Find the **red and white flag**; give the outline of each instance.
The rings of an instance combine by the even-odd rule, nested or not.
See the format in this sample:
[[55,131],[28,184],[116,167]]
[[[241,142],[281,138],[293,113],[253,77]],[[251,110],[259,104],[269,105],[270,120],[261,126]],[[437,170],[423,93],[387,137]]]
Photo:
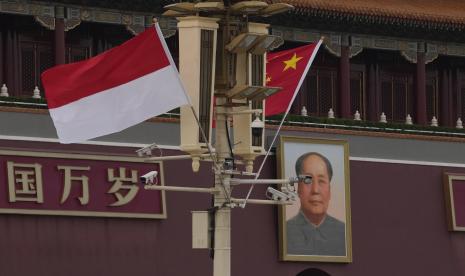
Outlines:
[[121,45],[99,55],[84,61],[58,66],[45,71],[41,76],[50,113],[61,143],[74,143],[117,132],[190,102],[180,80],[179,75],[157,23],[154,28],[149,29]]
[[282,87],[281,91],[267,98],[266,101],[265,115],[268,116],[288,112],[304,80],[322,42],[321,39],[319,42],[296,48],[279,52],[269,53],[267,57],[266,78],[266,85],[274,87]]

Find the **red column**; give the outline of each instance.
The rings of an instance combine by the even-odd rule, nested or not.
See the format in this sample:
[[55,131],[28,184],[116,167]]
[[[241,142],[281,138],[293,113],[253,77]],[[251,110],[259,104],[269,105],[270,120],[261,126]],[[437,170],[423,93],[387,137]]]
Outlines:
[[455,123],[458,118],[465,118],[461,115],[463,115],[461,105],[462,107],[462,100],[460,94],[460,92],[462,88],[462,83],[461,70],[458,68],[454,68],[449,71],[450,73],[449,78],[449,82],[451,85],[451,95],[457,95],[456,100],[452,102],[451,106],[450,106],[452,117]]
[[15,96],[19,97],[21,93],[19,84],[19,80],[20,74],[18,69],[20,62],[18,52],[19,43],[17,43],[17,36],[15,32],[11,30],[7,32],[5,55],[5,82],[8,88],[8,92],[10,96]]
[[151,16],[145,16],[144,20],[145,22],[145,29],[149,29],[149,28],[153,27],[154,23],[157,19],[155,17]]
[[447,126],[451,126],[451,119],[450,112],[451,108],[450,101],[449,77],[448,73],[449,72],[445,69],[442,70],[441,83],[441,88],[439,91],[440,113],[440,117],[439,121],[441,125]]
[[64,16],[64,7],[56,7],[55,12],[55,65],[65,64],[65,37]]
[[4,62],[3,57],[3,43],[2,36],[3,38],[3,34],[0,30],[0,88],[5,83],[3,73]]
[[416,118],[415,120],[417,124],[421,124],[423,125],[427,124],[428,120],[426,113],[426,78],[425,59],[425,55],[424,48],[423,44],[421,44],[417,53],[417,70],[416,77],[417,75],[416,82]]
[[369,64],[368,66],[367,87],[367,95],[368,101],[367,99],[368,104],[367,108],[368,112],[368,120],[373,121],[377,121],[379,120],[378,101],[376,85],[376,65],[374,64]]
[[339,70],[340,74],[339,101],[339,111],[340,117],[345,118],[351,118],[352,116],[350,108],[351,108],[350,99],[350,66],[349,55],[350,51],[349,46],[341,46],[341,53]]

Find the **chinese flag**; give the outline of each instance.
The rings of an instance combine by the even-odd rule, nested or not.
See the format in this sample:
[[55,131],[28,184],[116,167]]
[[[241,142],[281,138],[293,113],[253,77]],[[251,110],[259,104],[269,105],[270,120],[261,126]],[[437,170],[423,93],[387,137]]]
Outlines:
[[281,91],[267,98],[266,101],[265,116],[288,112],[313,61],[320,46],[322,41],[318,42],[288,50],[268,54],[267,59],[267,63],[266,86],[277,87],[282,87]]

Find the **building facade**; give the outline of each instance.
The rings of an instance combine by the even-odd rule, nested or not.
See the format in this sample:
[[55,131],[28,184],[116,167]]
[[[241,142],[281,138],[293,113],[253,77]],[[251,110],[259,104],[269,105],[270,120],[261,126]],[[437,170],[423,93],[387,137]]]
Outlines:
[[[419,128],[410,131],[361,126],[340,125],[340,121],[325,123],[307,123],[303,120],[286,122],[280,135],[284,136],[346,141],[349,148],[351,241],[352,261],[347,263],[292,261],[281,261],[278,206],[249,204],[245,209],[232,209],[232,275],[465,275],[465,235],[450,226],[449,197],[444,190],[447,174],[461,178],[465,173],[465,141],[462,130],[455,128],[465,109],[465,38],[463,34],[465,5],[456,1],[333,1],[329,2],[287,0],[297,8],[289,13],[261,20],[271,24],[271,32],[285,39],[280,49],[289,49],[324,37],[324,42],[292,108],[293,118],[299,118],[304,105],[311,117],[327,117],[329,109],[333,109],[337,118],[351,119],[357,110],[365,122],[378,122],[383,111],[389,123],[403,123],[409,113]],[[192,249],[192,230],[191,211],[211,209],[211,195],[167,191],[162,199],[157,192],[138,189],[134,201],[120,202],[123,207],[111,206],[118,199],[127,199],[133,186],[120,186],[124,193],[111,192],[109,169],[130,168],[140,175],[148,170],[151,164],[133,162],[135,150],[155,142],[159,145],[155,155],[180,155],[179,116],[175,114],[154,118],[124,131],[79,144],[59,144],[44,100],[32,98],[37,87],[36,95],[44,96],[39,74],[52,66],[83,60],[118,45],[151,25],[153,16],[159,17],[165,3],[161,1],[123,1],[91,3],[87,1],[0,1],[0,84],[3,88],[0,101],[0,275],[183,275],[212,275],[212,257],[209,249]],[[190,160],[162,161],[164,185],[211,187],[214,180],[209,162],[202,162],[199,173],[192,172]],[[11,191],[37,191],[37,181],[29,186],[8,178],[14,166],[18,164],[42,169],[43,198],[30,202],[13,201]],[[162,18],[160,24],[176,61],[178,48],[176,22],[173,18]],[[71,180],[67,197],[63,167],[76,168],[71,177],[88,176],[89,198],[84,202],[83,178]],[[274,153],[265,163],[261,178],[277,178],[280,165]],[[265,141],[271,141],[277,127],[272,118],[266,125]],[[266,187],[257,185],[251,195],[255,198],[265,198]],[[438,119],[441,132],[421,126],[429,125],[434,115]],[[93,194],[95,183],[108,183],[100,196]],[[146,209],[132,205],[152,201],[160,209]],[[244,198],[249,187],[236,187],[233,194]],[[88,172],[94,168],[105,170],[100,182],[92,180],[99,174]],[[139,217],[135,214],[151,212],[161,212],[157,218]],[[101,198],[107,205],[102,207],[92,206]],[[460,221],[460,199],[455,214]],[[112,210],[122,215],[107,215]],[[258,157],[254,170],[261,164]]]

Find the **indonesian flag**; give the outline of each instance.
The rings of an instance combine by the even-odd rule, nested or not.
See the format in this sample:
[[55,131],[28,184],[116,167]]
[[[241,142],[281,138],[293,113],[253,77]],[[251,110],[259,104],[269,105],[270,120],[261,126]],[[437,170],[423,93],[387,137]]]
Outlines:
[[273,87],[282,87],[281,91],[267,98],[265,104],[266,104],[265,113],[266,116],[273,115],[281,113],[288,112],[304,80],[320,46],[322,41],[320,40],[319,42],[296,48],[279,52],[269,53],[267,57],[266,78],[266,85]]
[[117,132],[178,107],[190,103],[180,80],[179,75],[157,23],[154,28],[149,29],[121,45],[97,56],[81,62],[57,66],[46,71],[41,75],[50,114],[53,120],[59,139],[61,143],[74,143]]

